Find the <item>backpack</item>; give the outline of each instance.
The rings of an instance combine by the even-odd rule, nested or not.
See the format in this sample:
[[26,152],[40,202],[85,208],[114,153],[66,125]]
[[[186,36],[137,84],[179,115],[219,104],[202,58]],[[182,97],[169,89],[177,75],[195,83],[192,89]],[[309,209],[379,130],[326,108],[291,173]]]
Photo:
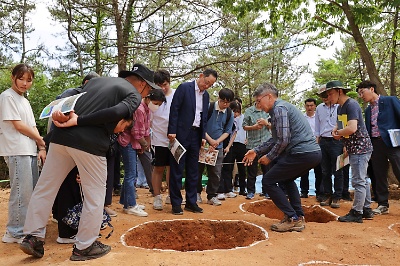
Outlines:
[[[208,113],[207,122],[211,117],[214,110],[215,110],[215,106],[216,102],[210,102],[209,109],[208,108]],[[224,126],[224,131],[225,131],[232,114],[232,111],[230,107],[227,107],[227,113],[226,120]],[[223,147],[225,148],[229,143],[230,138],[231,134],[223,141]],[[236,129],[235,128],[235,125],[233,123],[232,130]]]

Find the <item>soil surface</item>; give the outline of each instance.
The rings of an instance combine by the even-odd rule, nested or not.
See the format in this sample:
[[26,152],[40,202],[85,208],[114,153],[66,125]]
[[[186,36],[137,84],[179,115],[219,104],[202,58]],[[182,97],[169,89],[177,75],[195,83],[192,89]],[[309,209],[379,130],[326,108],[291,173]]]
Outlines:
[[[336,220],[337,216],[346,214],[351,208],[352,202],[341,201],[340,209],[333,209],[329,207],[320,208],[314,197],[302,199],[307,223],[304,232],[279,233],[269,230],[272,224],[279,222],[283,215],[270,200],[265,200],[257,195],[253,200],[247,200],[242,196],[223,201],[221,206],[201,205],[205,212],[200,214],[184,211],[184,215],[176,216],[171,214],[171,205],[164,205],[164,210],[158,211],[152,209],[152,198],[147,189],[138,189],[139,198],[138,203],[145,204],[149,217],[139,217],[122,213],[122,208],[118,201],[118,197],[114,195],[112,208],[117,211],[118,216],[111,218],[115,233],[108,239],[99,239],[112,247],[111,252],[102,258],[83,262],[73,262],[69,260],[72,250],[72,244],[56,244],[57,225],[49,219],[48,223],[44,258],[35,259],[23,253],[16,244],[1,244],[0,258],[3,265],[20,265],[24,264],[37,265],[136,265],[265,265],[400,265],[400,200],[390,200],[390,214],[377,216],[372,220],[366,220],[362,223],[341,223]],[[4,233],[7,217],[9,189],[2,189],[0,193],[0,206],[3,210],[3,214],[0,218]],[[102,234],[107,235],[110,229],[105,229]],[[372,207],[375,208],[377,204],[373,203]]]

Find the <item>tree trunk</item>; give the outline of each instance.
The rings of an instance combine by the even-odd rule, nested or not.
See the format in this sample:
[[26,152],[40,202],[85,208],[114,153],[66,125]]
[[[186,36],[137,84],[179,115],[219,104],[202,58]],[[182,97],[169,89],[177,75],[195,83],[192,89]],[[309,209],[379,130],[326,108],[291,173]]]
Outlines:
[[370,80],[377,85],[377,92],[382,95],[387,95],[387,94],[381,81],[378,72],[371,54],[369,51],[364,39],[357,24],[356,24],[354,15],[351,10],[348,1],[343,1],[343,5],[341,6],[347,18],[353,37],[360,52],[360,55],[366,67]]
[[390,71],[390,95],[392,96],[396,96],[396,86],[395,82],[396,64],[396,54],[397,44],[396,37],[396,33],[398,26],[398,21],[399,9],[397,6],[396,8],[393,23],[393,27],[392,46],[391,56]]

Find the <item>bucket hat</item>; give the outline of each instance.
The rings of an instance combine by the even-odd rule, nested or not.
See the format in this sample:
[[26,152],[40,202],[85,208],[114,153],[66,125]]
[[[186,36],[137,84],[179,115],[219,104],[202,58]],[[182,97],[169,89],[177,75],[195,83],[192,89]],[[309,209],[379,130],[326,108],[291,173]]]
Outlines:
[[329,81],[326,85],[326,86],[321,88],[319,91],[318,95],[324,98],[328,97],[327,96],[327,91],[331,90],[332,89],[341,89],[346,93],[351,90],[350,88],[346,88],[344,87],[342,82],[337,80],[333,81]]
[[154,83],[154,72],[145,66],[137,63],[138,64],[134,64],[131,71],[125,70],[119,72],[118,77],[125,78],[129,76],[134,75],[141,77],[145,82],[153,88],[156,89],[160,89],[161,91],[161,88]]

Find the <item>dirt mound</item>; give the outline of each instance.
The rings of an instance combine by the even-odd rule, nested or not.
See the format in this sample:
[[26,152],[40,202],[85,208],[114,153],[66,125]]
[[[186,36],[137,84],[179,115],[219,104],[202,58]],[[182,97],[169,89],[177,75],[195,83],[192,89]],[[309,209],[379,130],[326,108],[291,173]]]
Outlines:
[[183,220],[173,220],[148,222],[133,228],[123,237],[126,245],[150,249],[172,250],[181,251],[197,251],[221,249],[232,249],[238,247],[244,247],[268,238],[266,231],[259,227],[244,221],[205,220],[194,220],[187,219]]

